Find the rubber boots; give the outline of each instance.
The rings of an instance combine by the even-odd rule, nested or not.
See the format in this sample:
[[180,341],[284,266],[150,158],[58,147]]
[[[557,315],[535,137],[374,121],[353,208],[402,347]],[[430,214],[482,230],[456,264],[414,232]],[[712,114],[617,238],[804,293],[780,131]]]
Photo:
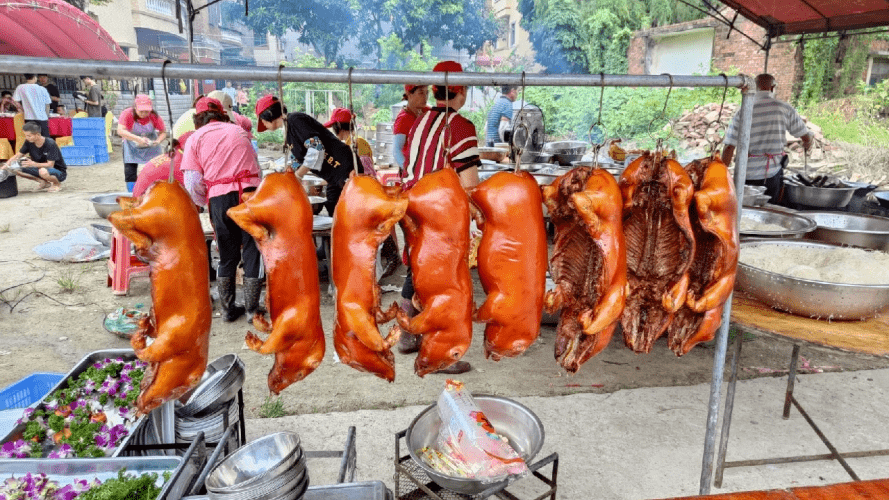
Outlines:
[[130,193],[132,193],[136,182],[126,182],[127,190]]
[[[411,334],[403,330],[397,345],[397,350],[402,354],[408,354],[418,352],[421,344],[421,336]],[[400,304],[401,309],[406,313],[408,317],[412,317],[417,314],[417,310],[413,306],[410,299],[402,298]]]
[[260,298],[264,285],[264,278],[245,278],[243,287],[244,295],[244,300],[247,316],[247,323],[252,324],[254,313],[258,312],[262,314],[266,312],[265,308],[260,305]]
[[236,277],[217,277],[217,288],[224,321],[227,322],[233,322],[242,316],[245,312],[245,308],[235,304],[235,287]]

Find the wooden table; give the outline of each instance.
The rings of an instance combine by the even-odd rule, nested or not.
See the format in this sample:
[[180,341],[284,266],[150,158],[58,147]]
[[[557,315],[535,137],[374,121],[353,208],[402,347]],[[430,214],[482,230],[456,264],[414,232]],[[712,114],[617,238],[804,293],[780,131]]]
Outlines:
[[776,490],[741,492],[724,494],[674,498],[666,500],[850,500],[883,499],[889,498],[889,479],[882,479],[813,487],[804,487],[781,490]]
[[[721,487],[725,468],[823,460],[837,460],[854,481],[859,481],[858,477],[845,459],[889,455],[889,450],[877,450],[840,453],[814,422],[793,395],[797,363],[801,344],[871,356],[889,357],[889,317],[885,316],[861,321],[828,321],[811,319],[776,310],[763,303],[740,292],[733,294],[731,314],[732,324],[738,329],[756,334],[770,336],[793,344],[783,415],[788,420],[791,406],[795,407],[830,451],[828,454],[726,462],[726,455],[743,335],[736,335],[734,354],[726,397],[725,410],[714,481],[715,487]],[[792,497],[737,497],[742,498],[798,498]],[[858,498],[841,496],[835,498]],[[799,497],[804,498],[822,498],[818,497]]]

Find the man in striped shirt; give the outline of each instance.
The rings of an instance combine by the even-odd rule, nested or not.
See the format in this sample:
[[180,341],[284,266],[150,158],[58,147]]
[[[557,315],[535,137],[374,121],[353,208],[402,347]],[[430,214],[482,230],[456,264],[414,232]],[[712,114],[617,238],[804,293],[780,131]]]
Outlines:
[[[787,163],[788,158],[784,150],[786,143],[786,133],[801,138],[806,152],[811,148],[812,136],[799,114],[792,106],[774,97],[775,79],[771,74],[761,74],[756,77],[757,91],[754,98],[753,111],[747,169],[745,183],[751,185],[766,186],[766,194],[770,196],[773,203],[779,201],[783,183],[783,168]],[[735,150],[740,132],[739,110],[732,119],[724,140],[725,146],[721,160],[728,166],[734,156]]]
[[[481,163],[478,154],[478,147],[475,127],[469,120],[457,113],[467,101],[467,86],[452,86],[446,87],[435,85],[432,90],[437,104],[416,120],[408,136],[408,158],[403,184],[405,190],[411,187],[424,175],[448,167],[455,169],[460,177],[462,185],[466,188],[473,187],[479,183],[478,167]],[[433,72],[462,72],[462,65],[453,61],[442,61],[435,66]]]

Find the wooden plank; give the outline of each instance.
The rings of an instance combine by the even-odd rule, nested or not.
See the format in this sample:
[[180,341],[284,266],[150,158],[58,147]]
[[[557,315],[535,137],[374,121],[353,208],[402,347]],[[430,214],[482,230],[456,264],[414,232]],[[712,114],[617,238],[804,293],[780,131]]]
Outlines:
[[795,340],[803,341],[851,352],[885,357],[889,356],[889,315],[873,318],[863,321],[836,321],[818,320],[795,315],[774,309],[742,292],[736,292],[733,296],[731,321],[742,328],[746,328]]
[[713,495],[672,498],[666,500],[851,500],[884,499],[889,498],[889,479],[881,479],[822,486],[793,488],[789,490],[770,490],[742,492]]

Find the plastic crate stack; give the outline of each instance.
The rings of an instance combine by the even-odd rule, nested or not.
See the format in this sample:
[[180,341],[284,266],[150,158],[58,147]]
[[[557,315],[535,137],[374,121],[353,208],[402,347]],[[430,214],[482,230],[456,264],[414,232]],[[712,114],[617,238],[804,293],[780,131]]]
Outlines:
[[73,118],[72,123],[72,135],[74,146],[60,148],[67,165],[72,166],[85,166],[109,161],[106,137],[105,118]]

